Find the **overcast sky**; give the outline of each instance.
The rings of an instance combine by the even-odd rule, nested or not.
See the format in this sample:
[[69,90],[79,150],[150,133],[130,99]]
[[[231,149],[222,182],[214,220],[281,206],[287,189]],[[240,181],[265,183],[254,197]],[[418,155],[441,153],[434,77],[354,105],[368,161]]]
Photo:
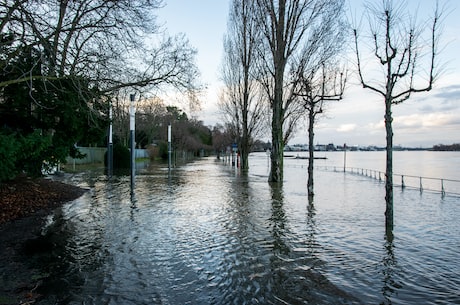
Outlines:
[[[460,143],[460,0],[440,0],[440,6],[448,5],[442,31],[441,42],[442,48],[439,59],[443,66],[443,72],[431,92],[414,94],[410,99],[393,108],[394,145],[431,147],[436,144],[445,144]],[[158,11],[159,21],[164,24],[170,34],[185,33],[191,44],[198,50],[197,64],[201,72],[202,80],[208,87],[202,98],[202,110],[197,117],[204,121],[205,125],[214,125],[221,121],[216,105],[222,84],[219,80],[219,71],[223,55],[222,42],[226,30],[229,4],[230,0],[165,0],[166,6]],[[384,104],[382,97],[362,88],[351,75],[343,101],[329,103],[325,116],[320,119],[315,129],[315,143],[343,145],[385,145],[385,133],[383,120]],[[410,12],[417,11],[419,21],[427,20],[432,16],[435,5],[435,0],[409,0]],[[363,0],[350,0],[347,16],[362,16]],[[307,143],[307,136],[304,127],[300,127],[290,144]],[[352,74],[355,69],[354,59],[350,54],[349,67]],[[371,74],[372,66],[365,66]],[[270,134],[263,140],[270,140]],[[362,23],[364,31],[366,23]]]

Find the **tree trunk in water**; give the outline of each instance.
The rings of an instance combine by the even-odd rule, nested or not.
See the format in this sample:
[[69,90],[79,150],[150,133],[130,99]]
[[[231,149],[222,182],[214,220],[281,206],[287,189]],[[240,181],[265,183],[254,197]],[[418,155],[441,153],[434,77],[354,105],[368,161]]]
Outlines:
[[278,48],[276,55],[275,68],[274,99],[272,103],[273,116],[272,119],[272,139],[271,162],[271,167],[270,171],[269,182],[283,182],[283,158],[284,148],[283,125],[284,120],[283,97],[283,77],[285,64],[284,55],[284,49]]
[[386,196],[385,195],[386,207],[385,213],[386,227],[387,231],[392,231],[394,226],[393,217],[393,171],[392,164],[393,140],[392,123],[391,100],[386,99],[385,104],[385,117],[386,139],[386,180],[385,184]]
[[284,74],[286,63],[285,50],[286,52],[286,45],[285,28],[286,0],[280,0],[278,3],[278,9],[276,14],[279,19],[272,30],[276,37],[274,43],[271,47],[273,51],[274,69],[274,87],[272,105],[273,116],[272,119],[272,141],[271,162],[271,166],[269,178],[269,182],[283,182],[283,161],[284,141],[283,126],[285,111],[283,102],[284,80]]
[[241,162],[240,166],[242,171],[248,171],[249,168],[248,157],[250,150],[250,137],[248,127],[249,121],[248,117],[249,99],[249,82],[248,78],[249,72],[245,71],[244,89],[243,98],[242,121],[242,134],[240,152]]
[[250,150],[249,138],[248,131],[246,127],[243,127],[243,135],[241,139],[241,143],[240,152],[241,163],[240,166],[242,171],[248,171],[249,167],[248,157]]
[[313,176],[314,154],[314,117],[313,112],[314,111],[310,110],[309,114],[308,141],[309,149],[308,170],[308,179],[307,183],[308,193],[309,197],[314,195],[314,180]]
[[248,160],[249,150],[243,148],[242,147],[240,156],[241,162],[240,166],[242,171],[248,171],[249,169],[249,164]]
[[273,110],[272,127],[272,138],[271,161],[271,165],[269,178],[269,182],[282,182],[283,178],[283,155],[284,145],[283,141],[282,116],[281,105],[274,104]]

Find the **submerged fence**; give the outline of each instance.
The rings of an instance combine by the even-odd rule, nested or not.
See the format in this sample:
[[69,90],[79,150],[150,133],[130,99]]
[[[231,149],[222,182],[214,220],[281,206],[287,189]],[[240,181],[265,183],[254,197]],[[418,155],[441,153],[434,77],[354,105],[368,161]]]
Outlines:
[[[437,178],[420,176],[406,175],[395,173],[393,173],[393,186],[395,187],[417,189],[421,192],[426,191],[439,192],[444,197],[446,194],[460,196],[460,180]],[[384,182],[385,180],[385,173],[377,170],[368,169],[352,167],[340,167],[322,166],[320,167],[314,167],[323,170],[331,170],[337,172],[347,172],[353,174],[364,176]]]
[[[393,186],[403,189],[407,188],[419,190],[421,193],[424,191],[438,192],[443,196],[447,195],[460,196],[460,180],[428,177],[408,175],[393,173]],[[314,168],[318,170],[340,172],[364,176],[379,181],[383,183],[386,180],[385,173],[377,170],[367,169],[363,168],[330,166],[315,166]],[[307,168],[307,165],[286,165],[284,166]]]

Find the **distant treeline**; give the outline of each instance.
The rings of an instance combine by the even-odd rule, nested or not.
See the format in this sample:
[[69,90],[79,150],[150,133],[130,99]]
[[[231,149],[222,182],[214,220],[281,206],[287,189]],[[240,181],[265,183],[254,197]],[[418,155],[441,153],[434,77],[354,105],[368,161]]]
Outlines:
[[460,143],[455,143],[457,144],[445,145],[440,144],[438,145],[434,145],[433,148],[434,151],[460,151]]

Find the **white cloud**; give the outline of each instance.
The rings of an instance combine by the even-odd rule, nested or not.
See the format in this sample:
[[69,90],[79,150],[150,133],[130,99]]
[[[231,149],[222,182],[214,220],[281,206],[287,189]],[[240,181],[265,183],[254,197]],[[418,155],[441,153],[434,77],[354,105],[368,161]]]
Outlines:
[[416,114],[394,117],[394,124],[395,128],[429,128],[446,126],[451,125],[460,125],[460,114],[456,113],[432,113],[428,114]]
[[339,126],[336,130],[338,132],[348,132],[356,130],[357,126],[356,124],[343,124]]
[[374,134],[379,133],[383,131],[385,126],[384,127],[384,122],[385,121],[381,120],[378,122],[374,123],[370,123],[365,126],[365,130],[370,134]]

